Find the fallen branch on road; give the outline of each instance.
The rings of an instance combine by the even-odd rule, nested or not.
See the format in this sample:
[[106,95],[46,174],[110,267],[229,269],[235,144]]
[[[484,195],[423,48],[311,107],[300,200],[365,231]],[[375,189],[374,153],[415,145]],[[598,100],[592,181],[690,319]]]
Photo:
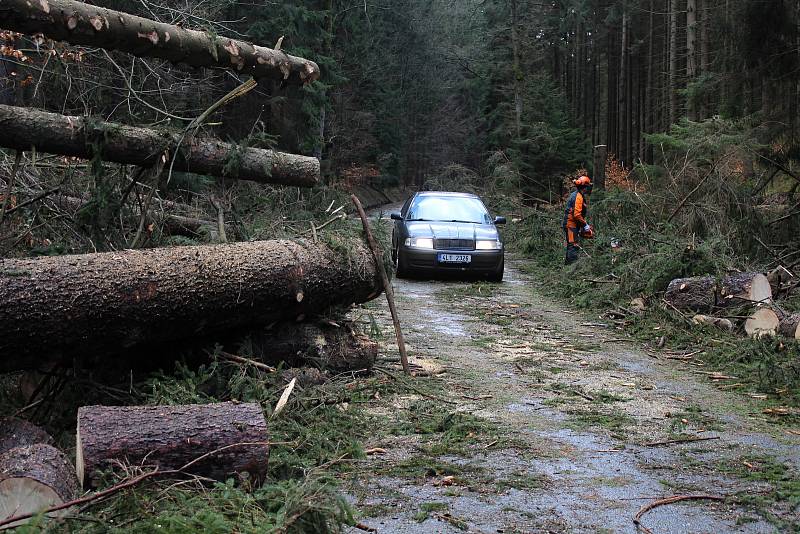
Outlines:
[[655,447],[674,444],[678,444],[695,442],[717,440],[721,438],[718,435],[713,437],[708,437],[688,438],[676,439],[661,441],[652,442],[644,444],[644,446],[649,447]]
[[726,497],[722,496],[708,495],[703,494],[699,495],[677,495],[655,501],[643,506],[633,518],[633,522],[637,528],[646,534],[653,534],[653,531],[642,525],[641,520],[642,516],[652,510],[658,507],[672,504],[688,500],[707,500],[724,501]]

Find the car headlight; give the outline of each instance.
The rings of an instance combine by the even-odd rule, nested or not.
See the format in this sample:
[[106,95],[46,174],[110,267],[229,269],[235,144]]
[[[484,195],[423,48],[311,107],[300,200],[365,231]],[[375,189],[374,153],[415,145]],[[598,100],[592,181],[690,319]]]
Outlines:
[[434,248],[433,239],[431,238],[426,238],[413,237],[405,239],[405,246],[409,247],[432,250]]
[[498,240],[476,240],[476,250],[498,250],[502,249],[502,243]]

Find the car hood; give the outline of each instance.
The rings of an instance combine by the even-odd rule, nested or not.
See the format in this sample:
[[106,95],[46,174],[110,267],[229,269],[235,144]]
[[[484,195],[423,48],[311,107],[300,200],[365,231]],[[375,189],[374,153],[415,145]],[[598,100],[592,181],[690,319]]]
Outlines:
[[498,239],[499,235],[496,227],[492,224],[441,222],[419,221],[408,221],[406,224],[409,237],[432,237],[435,239],[457,239],[480,240],[491,240]]

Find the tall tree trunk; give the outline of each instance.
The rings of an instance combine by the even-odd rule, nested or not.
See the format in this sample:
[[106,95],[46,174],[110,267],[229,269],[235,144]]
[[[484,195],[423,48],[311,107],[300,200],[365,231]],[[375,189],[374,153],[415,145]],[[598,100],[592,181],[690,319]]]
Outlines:
[[668,87],[669,99],[669,125],[673,124],[677,122],[678,112],[678,96],[677,92],[678,74],[678,35],[677,18],[678,0],[670,0],[669,17],[669,29],[670,41],[669,50],[669,83]]
[[518,9],[517,0],[511,0],[511,34],[513,61],[513,79],[514,103],[514,117],[516,138],[520,140],[522,133],[522,117],[523,111],[522,88],[523,77],[520,60],[520,47],[518,29]]
[[[698,0],[698,15],[700,19],[700,75],[708,75],[710,72],[710,49],[709,32],[711,21],[710,12],[711,14],[711,8],[709,0]],[[706,119],[710,114],[710,99],[708,94],[704,90],[704,94],[700,102],[699,119]]]
[[[697,0],[687,0],[686,44],[687,52],[687,85],[694,82],[698,73],[697,46]],[[694,98],[690,97],[688,103],[688,115],[690,120],[697,120],[697,104]]]
[[[645,84],[644,107],[643,130],[645,134],[654,133],[654,108],[653,101],[654,87],[653,89],[654,79],[653,75],[655,59],[654,54],[655,32],[655,0],[650,0],[649,5],[648,32],[648,43],[647,70]],[[641,153],[644,160],[648,162],[652,162],[652,158],[649,153],[648,144],[643,141]]]
[[627,2],[623,2],[623,11],[621,27],[621,39],[618,88],[617,100],[618,104],[618,133],[619,151],[618,156],[621,162],[628,165],[629,149],[629,94],[628,87],[629,83],[628,60],[628,17]]

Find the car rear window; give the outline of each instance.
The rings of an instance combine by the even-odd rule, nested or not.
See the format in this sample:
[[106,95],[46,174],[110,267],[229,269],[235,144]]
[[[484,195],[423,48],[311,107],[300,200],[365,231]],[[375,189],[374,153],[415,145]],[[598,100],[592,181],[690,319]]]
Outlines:
[[410,208],[407,220],[413,220],[465,222],[469,223],[488,224],[492,222],[488,213],[482,202],[476,197],[446,197],[424,196],[418,198]]

